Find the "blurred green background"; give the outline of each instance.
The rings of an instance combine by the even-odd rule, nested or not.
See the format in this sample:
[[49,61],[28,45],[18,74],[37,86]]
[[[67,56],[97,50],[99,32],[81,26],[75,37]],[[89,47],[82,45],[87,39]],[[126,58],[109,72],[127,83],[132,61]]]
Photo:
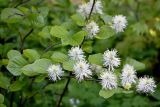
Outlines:
[[[16,8],[22,11],[27,14],[27,18],[19,18],[19,15],[13,16],[13,19],[7,19],[1,15],[0,24],[0,91],[2,95],[3,93],[4,99],[4,105],[0,104],[0,107],[5,105],[9,107],[10,104],[11,92],[8,92],[7,85],[10,85],[10,81],[14,78],[8,71],[5,66],[6,66],[8,62],[7,57],[7,52],[12,49],[19,50],[19,42],[20,40],[19,35],[25,35],[30,29],[34,28],[34,32],[26,39],[24,46],[25,49],[33,48],[37,50],[41,53],[43,53],[43,50],[53,43],[56,43],[56,39],[51,40],[50,35],[47,31],[50,26],[64,24],[64,26],[68,26],[70,28],[75,27],[67,24],[71,20],[71,16],[75,13],[78,5],[83,1],[79,0],[0,0],[0,13],[5,8]],[[125,32],[116,35],[108,39],[102,40],[94,39],[93,43],[90,43],[93,47],[91,51],[94,53],[102,53],[108,48],[115,48],[117,49],[122,60],[129,57],[133,58],[145,64],[145,69],[136,72],[138,76],[149,75],[154,77],[157,85],[160,80],[160,0],[101,0],[103,4],[103,10],[105,14],[113,16],[116,15],[121,14],[126,16],[128,21],[128,25]],[[126,94],[122,93],[116,94],[108,99],[105,99],[99,96],[99,91],[101,88],[101,86],[95,82],[87,81],[81,83],[77,83],[76,79],[72,79],[67,93],[63,99],[62,107],[160,107],[160,88],[158,84],[156,92],[152,95],[146,95],[134,93]],[[22,94],[28,97],[24,102],[24,107],[39,107],[37,106],[46,107],[52,107],[56,104],[57,98],[59,94],[63,89],[65,80],[59,81],[57,83],[46,85],[47,80],[42,81],[43,77],[39,77],[39,79],[36,79],[27,77],[23,77],[22,79],[24,83],[22,84],[28,84],[19,90],[14,92],[14,97],[13,106],[16,107],[19,105],[19,96]],[[56,50],[64,50],[64,48],[60,48],[57,46]],[[32,86],[28,86],[32,81]],[[50,50],[46,55],[50,54]],[[35,96],[32,94],[36,92]]]

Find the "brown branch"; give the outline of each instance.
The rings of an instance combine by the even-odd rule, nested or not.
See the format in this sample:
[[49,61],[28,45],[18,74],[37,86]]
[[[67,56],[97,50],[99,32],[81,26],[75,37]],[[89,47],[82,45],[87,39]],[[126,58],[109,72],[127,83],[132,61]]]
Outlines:
[[89,15],[87,19],[87,22],[89,20],[92,14],[96,0],[93,0],[93,2]]
[[21,40],[20,47],[20,51],[22,54],[23,50],[24,42],[27,37],[33,32],[33,27],[23,38],[21,34],[20,35],[20,42]]
[[[67,91],[69,83],[70,83],[71,77],[69,76],[65,86],[62,93],[58,102],[57,107],[60,107],[60,105],[64,95],[65,95],[66,90]],[[71,75],[71,74],[72,73],[68,74]]]

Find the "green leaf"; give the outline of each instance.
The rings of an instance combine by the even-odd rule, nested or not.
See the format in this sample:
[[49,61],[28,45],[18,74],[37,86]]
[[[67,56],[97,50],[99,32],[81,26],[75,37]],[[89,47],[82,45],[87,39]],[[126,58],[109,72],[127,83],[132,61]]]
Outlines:
[[146,65],[136,60],[131,58],[127,58],[126,60],[126,64],[129,64],[133,66],[137,71],[139,70],[143,70],[147,67],[144,66]]
[[145,33],[147,33],[149,28],[148,27],[146,23],[144,22],[139,22],[137,23],[136,23],[133,25],[132,26],[133,31],[137,33],[139,35]]
[[0,75],[0,87],[4,89],[8,89],[8,88],[10,84],[10,79],[7,77],[3,75]]
[[13,92],[21,90],[26,83],[23,81],[24,82],[20,81],[16,81],[12,83],[9,88],[10,91]]
[[15,50],[10,50],[7,54],[8,58],[11,59],[17,56],[21,56],[21,53],[19,51]]
[[13,58],[9,60],[9,62],[7,66],[7,68],[11,74],[14,74],[12,75],[17,76],[21,75],[21,68],[27,64],[29,63],[21,56],[16,56],[14,57]]
[[103,14],[102,16],[101,14],[101,17],[106,24],[112,23],[112,16]]
[[102,67],[103,63],[103,55],[100,53],[97,54],[89,55],[89,58],[88,59],[91,64],[94,64],[101,65]]
[[86,31],[80,31],[78,32],[72,36],[72,39],[70,44],[73,46],[77,46],[81,44],[83,41],[85,35],[86,37],[87,33]]
[[102,89],[101,91],[100,89],[99,95],[104,98],[107,99],[114,95],[115,94],[115,90],[114,89],[110,90],[106,90]]
[[100,28],[100,32],[97,34],[96,38],[101,39],[106,39],[111,37],[114,36],[115,32],[112,28],[105,25]]
[[63,62],[67,60],[68,58],[68,56],[66,54],[56,51],[54,52],[53,53],[51,57],[52,60],[56,62]]
[[37,59],[33,64],[29,64],[25,66],[21,69],[24,74],[28,76],[33,76],[41,74],[47,73],[47,70],[50,64],[51,66],[52,62],[48,59]]
[[19,10],[15,8],[6,8],[2,10],[1,15],[1,19],[6,22],[10,23],[14,23],[19,22],[23,19],[23,13]]
[[84,26],[85,25],[85,21],[84,17],[83,17],[79,14],[75,14],[71,16],[72,20],[78,25],[80,26]]
[[1,105],[4,101],[4,97],[1,93],[0,95],[0,103]]
[[30,62],[32,62],[40,58],[40,57],[39,53],[35,50],[31,49],[26,49],[24,50],[23,51],[23,55],[28,58]]
[[93,41],[85,41],[82,46],[83,51],[87,52],[88,53],[92,53],[93,47],[92,49],[92,45]]
[[6,107],[6,105],[2,104],[0,104],[0,107]]
[[52,36],[64,39],[66,39],[69,34],[69,33],[64,27],[60,26],[54,26],[52,27],[50,32]]
[[40,75],[35,78],[34,82],[39,83],[43,81],[45,79],[46,75]]
[[67,60],[69,61],[65,61],[63,64],[63,69],[70,71],[73,71],[73,67],[75,63],[75,61],[71,60]]

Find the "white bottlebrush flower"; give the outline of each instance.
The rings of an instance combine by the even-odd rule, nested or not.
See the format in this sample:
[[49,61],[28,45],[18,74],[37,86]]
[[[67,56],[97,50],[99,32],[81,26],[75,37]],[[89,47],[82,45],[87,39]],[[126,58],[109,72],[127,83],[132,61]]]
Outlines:
[[128,64],[124,65],[124,66],[122,70],[121,78],[122,82],[121,80],[122,84],[122,85],[124,88],[126,84],[131,84],[136,82],[135,78],[136,79],[137,78],[136,73],[134,67]]
[[86,25],[85,30],[88,32],[88,36],[86,36],[90,39],[92,39],[95,35],[96,37],[96,35],[99,31],[99,26],[93,21],[91,22],[90,23]]
[[[97,0],[94,5],[93,12],[94,13],[103,14],[102,9],[103,8],[102,3],[100,0]],[[93,2],[93,0],[89,0],[91,1],[87,4],[91,5],[88,7],[92,8]]]
[[125,16],[121,15],[117,15],[113,17],[112,22],[113,20],[113,26],[112,24],[113,30],[114,28],[117,33],[119,32],[123,32],[127,25],[127,21]]
[[109,89],[109,90],[117,88],[117,78],[115,74],[113,72],[109,71],[106,71],[104,72],[100,75],[101,83],[103,89]]
[[142,79],[142,76],[139,80],[139,82],[137,86],[137,90],[138,92],[147,93],[153,93],[154,92],[156,87],[155,82],[153,79],[154,78],[144,77]]
[[85,4],[80,5],[77,11],[79,13],[85,18],[87,18],[89,16],[91,8],[89,4],[87,3],[83,3]]
[[120,58],[117,57],[117,50],[113,49],[114,50],[109,51],[111,50],[106,50],[104,53],[103,57],[104,61],[104,65],[106,68],[107,66],[109,71],[113,71],[114,69],[114,67],[118,67],[120,64]]
[[55,65],[53,64],[49,66],[47,70],[48,71],[48,75],[51,80],[56,81],[62,79],[59,77],[63,76],[64,72],[61,67],[60,65]]
[[[93,0],[90,0],[90,1],[79,6],[78,11],[77,9],[78,13],[80,13],[83,17],[88,18],[89,15],[91,11],[93,3]],[[95,2],[92,12],[93,13],[103,14],[102,9],[102,4],[100,0],[99,0]]]
[[76,77],[79,81],[83,80],[85,78],[89,78],[92,74],[92,72],[91,72],[89,64],[85,61],[84,60],[80,60],[82,61],[79,61],[74,65],[73,70],[74,68],[74,73]]
[[85,57],[84,54],[83,50],[79,47],[73,47],[69,50],[68,54],[70,58],[70,59],[78,61],[80,60],[84,60]]

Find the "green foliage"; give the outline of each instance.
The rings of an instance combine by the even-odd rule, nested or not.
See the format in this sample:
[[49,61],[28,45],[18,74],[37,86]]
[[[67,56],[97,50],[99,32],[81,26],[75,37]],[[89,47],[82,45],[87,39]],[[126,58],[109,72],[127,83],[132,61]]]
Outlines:
[[145,68],[145,64],[141,63],[142,62],[136,61],[136,60],[131,58],[127,58],[126,61],[126,63],[132,65],[137,71],[142,70],[146,69]]
[[21,70],[25,75],[29,76],[33,76],[41,74],[45,73],[44,74],[48,73],[47,72],[47,69],[49,66],[50,65],[53,63],[48,59],[37,59],[34,63],[26,65],[21,68]]
[[[136,69],[138,77],[149,74],[149,77],[154,77],[157,84],[160,80],[159,77],[160,35],[160,18],[159,16],[160,4],[159,0],[112,0],[102,0],[103,10],[103,15],[93,14],[92,13],[90,18],[85,18],[78,13],[77,12],[78,5],[80,5],[79,0],[4,0],[0,0],[0,80],[0,107],[23,107],[38,107],[36,106],[48,107],[56,105],[64,89],[67,80],[66,75],[72,74],[71,77],[75,74],[73,68],[76,62],[68,58],[67,52],[71,47],[76,46],[81,47],[85,54],[85,58],[89,64],[94,64],[103,67],[103,54],[106,49],[111,49],[116,48],[120,57],[122,63],[115,73],[119,75],[124,64],[130,64]],[[93,71],[92,79],[85,78],[87,81],[78,82],[75,78],[71,78],[68,88],[64,95],[60,106],[65,107],[70,107],[74,106],[70,101],[72,99],[81,101],[75,106],[78,107],[155,107],[160,107],[160,89],[158,83],[155,93],[146,95],[137,93],[132,90],[136,90],[135,88],[137,84],[132,85],[131,90],[127,90],[120,88],[113,90],[103,90],[99,83],[99,75],[97,70]],[[115,33],[112,27],[112,16],[121,14],[126,16],[128,23],[127,28],[121,33]],[[61,80],[54,82],[48,79],[47,69],[52,64],[60,64],[65,73]],[[85,31],[85,27],[88,22],[95,21],[100,28],[99,32],[94,39],[87,39],[88,32]],[[118,86],[121,87],[120,81],[118,81]],[[29,29],[33,29],[32,33]]]
[[85,25],[85,21],[84,17],[83,17],[79,14],[75,14],[71,16],[71,17],[76,24],[80,26],[84,26]]
[[114,36],[115,32],[112,28],[105,25],[101,27],[100,30],[100,31],[96,37],[96,38],[101,39],[106,39],[111,37]]
[[105,98],[106,99],[114,95],[115,94],[115,90],[100,90],[99,94],[100,96]]
[[51,57],[52,60],[56,62],[61,62],[61,63],[67,60],[68,58],[69,57],[65,54],[57,51],[58,52],[53,52],[53,53]]
[[94,64],[101,65],[102,67],[103,63],[103,55],[101,53],[97,53],[99,54],[89,55],[89,58],[88,59],[91,64]]

